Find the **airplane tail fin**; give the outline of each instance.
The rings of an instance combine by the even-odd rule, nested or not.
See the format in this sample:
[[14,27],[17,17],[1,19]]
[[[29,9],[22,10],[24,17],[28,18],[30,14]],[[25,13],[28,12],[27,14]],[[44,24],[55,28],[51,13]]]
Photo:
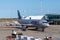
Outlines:
[[17,10],[18,15],[18,19],[21,19],[21,16],[19,10]]

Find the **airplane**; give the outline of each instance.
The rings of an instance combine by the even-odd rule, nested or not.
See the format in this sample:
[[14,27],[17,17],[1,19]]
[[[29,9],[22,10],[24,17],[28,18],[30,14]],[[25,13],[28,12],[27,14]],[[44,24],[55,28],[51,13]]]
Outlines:
[[[39,16],[28,16],[23,19],[22,16],[20,14],[19,10],[16,11],[18,12],[18,21],[21,24],[21,26],[26,26],[26,30],[28,27],[32,27],[32,28],[35,27],[36,30],[38,30],[40,28],[42,29],[41,31],[44,32],[44,30],[45,28],[49,27],[49,23],[46,20],[43,19],[43,16],[40,16],[40,18],[38,18]],[[37,18],[38,18],[38,19]]]

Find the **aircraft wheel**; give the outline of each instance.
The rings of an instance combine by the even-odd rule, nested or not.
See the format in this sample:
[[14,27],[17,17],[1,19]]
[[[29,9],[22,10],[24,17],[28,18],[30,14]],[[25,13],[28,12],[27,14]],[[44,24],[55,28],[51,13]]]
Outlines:
[[29,26],[26,26],[26,30],[28,27]]
[[35,29],[36,30],[38,30],[37,26]]
[[27,27],[26,29],[26,26],[22,26],[22,31],[26,31]]
[[43,26],[42,31],[43,33],[45,28]]

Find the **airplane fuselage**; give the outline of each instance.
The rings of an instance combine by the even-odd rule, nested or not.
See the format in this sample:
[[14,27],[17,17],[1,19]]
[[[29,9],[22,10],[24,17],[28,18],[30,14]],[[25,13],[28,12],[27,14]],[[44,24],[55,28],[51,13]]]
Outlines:
[[41,27],[48,27],[49,25],[47,21],[36,20],[24,19],[20,19],[19,22],[21,25],[30,26]]

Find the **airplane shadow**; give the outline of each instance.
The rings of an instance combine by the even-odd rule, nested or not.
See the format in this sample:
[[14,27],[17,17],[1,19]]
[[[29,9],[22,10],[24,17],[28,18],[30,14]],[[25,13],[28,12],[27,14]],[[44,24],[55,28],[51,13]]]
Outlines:
[[[26,29],[32,31],[44,32],[45,31],[40,30],[42,29],[35,30],[37,29]],[[15,28],[20,29],[22,28],[16,27],[11,27],[9,28]]]
[[43,32],[40,28],[40,30],[31,29],[27,29],[33,31]]

